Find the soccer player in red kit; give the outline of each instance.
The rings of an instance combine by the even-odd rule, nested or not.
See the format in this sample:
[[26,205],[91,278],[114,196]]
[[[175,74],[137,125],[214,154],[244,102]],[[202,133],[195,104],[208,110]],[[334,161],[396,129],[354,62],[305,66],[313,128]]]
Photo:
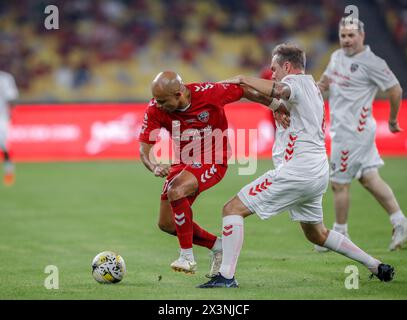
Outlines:
[[[245,98],[267,105],[271,103],[271,98],[262,95],[253,89],[239,85],[215,83],[198,83],[184,84],[180,76],[173,71],[166,71],[158,74],[153,81],[151,87],[153,98],[146,110],[139,138],[141,159],[145,166],[158,177],[167,177],[162,191],[158,226],[163,231],[177,236],[181,248],[180,257],[171,264],[172,270],[188,273],[194,273],[197,268],[193,253],[193,244],[206,247],[212,251],[212,262],[210,276],[218,273],[221,262],[222,256],[222,246],[221,239],[205,230],[193,221],[193,213],[191,207],[197,196],[202,192],[217,184],[224,176],[227,170],[228,150],[228,142],[225,132],[228,127],[224,105]],[[159,164],[150,151],[157,140],[157,134],[160,128],[165,128],[170,134],[174,143],[179,149],[179,161],[175,161],[171,166]],[[221,135],[221,141],[220,146],[213,137],[216,133]]]

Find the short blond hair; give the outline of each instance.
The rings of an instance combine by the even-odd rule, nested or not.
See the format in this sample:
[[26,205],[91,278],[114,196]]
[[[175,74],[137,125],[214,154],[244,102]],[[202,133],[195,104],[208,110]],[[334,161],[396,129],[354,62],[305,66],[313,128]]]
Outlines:
[[301,48],[294,44],[287,43],[283,43],[276,46],[272,53],[272,57],[277,56],[276,60],[279,65],[282,66],[284,62],[289,61],[295,68],[305,69],[306,60],[305,53]]

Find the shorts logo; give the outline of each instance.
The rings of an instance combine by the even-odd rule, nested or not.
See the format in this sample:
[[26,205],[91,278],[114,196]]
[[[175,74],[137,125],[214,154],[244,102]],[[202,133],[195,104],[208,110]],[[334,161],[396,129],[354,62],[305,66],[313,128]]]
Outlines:
[[179,214],[175,214],[175,222],[178,226],[182,226],[185,222],[185,214],[183,213]]
[[207,182],[207,180],[211,179],[213,176],[217,171],[217,170],[214,164],[213,164],[210,169],[208,169],[202,174],[201,175],[201,182],[203,183]]
[[358,64],[352,63],[350,67],[350,69],[352,73],[356,71],[357,71],[357,70],[359,66]]
[[209,118],[209,113],[208,111],[204,111],[202,112],[197,116],[200,121],[203,122],[208,122]]
[[348,162],[347,164],[347,162],[349,158],[349,150],[342,150],[341,153],[341,163],[340,172],[345,172],[347,169]]
[[357,128],[358,132],[360,132],[364,131],[367,119],[366,121],[367,116],[368,118],[369,108],[363,107],[362,107],[362,111],[361,111],[359,120],[359,124]]
[[223,227],[223,231],[222,234],[226,237],[232,234],[233,232],[233,225],[228,225]]
[[254,196],[255,196],[263,191],[268,189],[268,186],[272,185],[272,182],[267,179],[265,179],[265,181],[261,183],[256,185],[256,186],[251,188],[249,191],[249,195]]
[[198,169],[202,167],[202,164],[200,163],[194,163],[190,166],[193,168],[197,168]]

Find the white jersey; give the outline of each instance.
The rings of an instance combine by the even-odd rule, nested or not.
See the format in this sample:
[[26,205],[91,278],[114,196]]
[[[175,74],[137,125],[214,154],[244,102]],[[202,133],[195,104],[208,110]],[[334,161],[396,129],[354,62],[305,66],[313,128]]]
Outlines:
[[9,110],[8,103],[9,101],[17,99],[18,95],[18,91],[15,82],[14,78],[11,74],[1,71],[0,72],[0,118],[7,119],[8,119],[9,114]]
[[291,74],[283,78],[281,82],[287,84],[290,88],[291,92],[289,100],[286,101],[286,105],[290,113],[290,126],[285,130],[280,127],[277,128],[276,139],[273,149],[273,161],[276,168],[283,166],[287,172],[292,172],[304,176],[320,176],[326,166],[327,158],[325,145],[324,124],[324,103],[321,93],[312,76],[303,74],[295,75]]
[[331,125],[331,135],[333,143],[347,142],[352,141],[360,144],[369,143],[368,141],[374,141],[376,127],[376,123],[372,115],[372,103],[379,88],[384,91],[399,83],[397,79],[384,60],[375,55],[371,50],[369,46],[365,46],[365,50],[351,57],[346,56],[342,49],[336,50],[332,55],[324,75],[331,79],[329,98]]
[[266,219],[288,210],[292,220],[308,223],[321,223],[323,219],[322,198],[328,186],[329,174],[329,167],[326,153],[324,131],[324,103],[321,93],[311,75],[289,75],[283,78],[281,82],[287,84],[291,90],[290,98],[285,102],[290,114],[290,126],[285,130],[278,125],[273,150],[273,160],[276,170],[270,170],[252,182],[242,188],[238,193],[238,197],[249,210],[256,213],[262,219]]
[[274,166],[277,170],[284,163],[285,145],[285,140],[286,140],[285,136],[289,137],[288,136],[288,130],[284,129],[282,126],[277,123],[276,122],[276,127],[274,141],[272,149],[272,158]]

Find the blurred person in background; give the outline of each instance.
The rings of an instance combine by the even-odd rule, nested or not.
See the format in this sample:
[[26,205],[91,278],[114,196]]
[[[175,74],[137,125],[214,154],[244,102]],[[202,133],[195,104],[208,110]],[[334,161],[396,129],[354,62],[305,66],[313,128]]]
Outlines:
[[[331,184],[334,195],[334,202],[336,217],[333,229],[349,238],[347,221],[350,202],[350,187],[353,179],[358,179],[362,186],[372,194],[389,215],[390,221],[393,226],[393,235],[389,247],[391,251],[401,247],[407,242],[407,221],[391,189],[379,174],[378,168],[385,165],[379,154],[375,143],[376,123],[372,113],[372,103],[379,89],[385,92],[390,102],[390,113],[388,123],[389,131],[395,134],[401,131],[397,118],[402,96],[402,89],[397,78],[390,69],[385,61],[373,53],[368,45],[364,45],[365,34],[363,21],[355,19],[343,18],[339,24],[339,40],[341,48],[335,51],[332,55],[329,63],[318,84],[322,92],[329,90],[329,100],[331,123],[332,148],[331,153]],[[316,246],[317,251],[327,251],[326,249]]]
[[12,107],[14,102],[18,96],[18,90],[15,81],[14,77],[10,74],[4,71],[0,71],[0,147],[3,153],[4,165],[4,171],[3,182],[5,186],[10,186],[14,183],[15,179],[15,170],[14,165],[11,160],[9,150],[7,144],[7,140],[10,116],[10,107]]

